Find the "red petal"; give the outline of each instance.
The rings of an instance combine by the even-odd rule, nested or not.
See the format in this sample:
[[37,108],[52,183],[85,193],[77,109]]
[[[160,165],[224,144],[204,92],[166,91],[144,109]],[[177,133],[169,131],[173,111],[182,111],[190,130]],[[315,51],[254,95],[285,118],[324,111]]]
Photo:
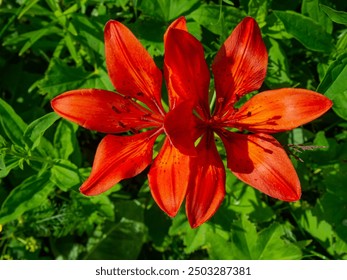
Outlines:
[[162,74],[147,51],[127,27],[117,21],[111,20],[106,24],[104,33],[105,39],[105,52],[108,71],[110,78],[117,91],[124,95],[138,99],[144,103],[155,112],[163,112],[161,101],[161,90]]
[[267,63],[268,56],[266,48],[262,38],[260,30],[255,20],[250,17],[246,17],[234,30],[225,42],[215,57],[212,67],[215,80],[215,85],[217,97],[217,113],[220,113],[228,107],[233,105],[241,96],[252,91],[259,89],[266,75]]
[[186,31],[188,31],[186,24],[186,20],[184,16],[181,16],[170,24],[170,25],[167,29],[164,35],[164,44],[166,44],[166,39],[168,31],[172,29],[178,29]]
[[234,116],[230,119],[234,126],[257,132],[274,133],[293,129],[299,126],[307,123],[319,117],[331,108],[333,102],[326,97],[313,91],[302,89],[293,89],[287,88],[285,89],[272,90],[259,93],[246,102]]
[[203,116],[209,117],[208,93],[210,77],[208,67],[205,61],[203,48],[200,42],[187,32],[183,30],[176,29],[172,29],[167,32],[165,47],[164,73],[167,83],[170,105],[171,109],[172,108],[182,101],[187,101],[192,102],[198,106],[198,113]]
[[151,167],[148,177],[153,198],[162,210],[172,217],[176,215],[185,197],[189,179],[189,167],[190,157],[182,154],[172,145],[168,139],[166,139],[163,146]]
[[223,200],[225,195],[225,171],[224,166],[214,143],[213,132],[207,132],[202,138],[197,148],[197,157],[192,157],[191,168],[191,177],[186,202],[186,209],[189,222],[192,228],[197,227],[212,217],[219,207]]
[[165,118],[164,125],[165,132],[169,139],[172,144],[184,154],[193,156],[196,155],[196,150],[194,145],[196,136],[195,134],[196,118],[193,114],[193,107],[191,104],[182,102],[178,105],[172,110],[168,112]]
[[51,101],[51,105],[57,114],[86,128],[105,133],[117,133],[132,130],[137,130],[148,127],[160,125],[160,116],[156,116],[146,109],[141,107],[133,101],[113,92],[103,90],[91,89],[82,89],[67,92],[58,96]]
[[301,194],[300,182],[291,161],[284,150],[275,138],[269,135],[263,134],[259,134],[247,135],[228,132],[224,130],[224,133],[220,135],[226,148],[228,168],[241,180],[253,187],[270,196],[285,201],[295,201],[299,199]]
[[143,171],[152,161],[152,150],[156,137],[154,137],[157,132],[152,130],[132,136],[121,136],[107,135],[100,143],[97,149],[90,177],[84,182],[80,189],[81,192],[86,195],[97,195],[106,191],[123,179],[134,177]]

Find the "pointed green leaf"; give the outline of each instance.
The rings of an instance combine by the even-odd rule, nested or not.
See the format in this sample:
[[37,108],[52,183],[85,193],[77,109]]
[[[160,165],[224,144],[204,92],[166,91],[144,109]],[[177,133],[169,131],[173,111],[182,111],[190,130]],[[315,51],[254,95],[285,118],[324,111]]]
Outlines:
[[3,166],[0,167],[0,178],[4,178],[8,175],[11,170],[17,167],[18,167],[20,159],[12,157],[13,156],[3,155],[2,154],[3,159],[3,163],[2,161]]
[[281,238],[284,234],[283,227],[276,223],[274,223],[259,233],[257,242],[255,247],[253,251],[253,255],[255,259],[261,260],[270,260],[274,259],[277,260],[281,260],[290,259],[288,260],[297,259],[301,259],[301,252],[299,248],[294,245],[289,243],[289,241],[286,241]]
[[270,38],[266,40],[268,46],[270,46],[268,49],[269,56],[268,67],[267,71],[266,80],[267,85],[271,88],[275,88],[288,87],[292,84],[292,82],[289,76],[289,70],[288,61],[285,53],[282,49],[280,45],[276,40]]
[[26,124],[19,115],[15,112],[11,106],[2,99],[0,97],[0,124],[1,126],[0,131],[3,130],[5,134],[12,142],[13,143],[19,146],[23,145],[23,134],[27,126]]
[[311,18],[316,21],[319,25],[323,27],[323,28],[327,33],[331,34],[333,29],[333,25],[331,20],[329,18],[322,10],[320,7],[319,2],[321,2],[321,0],[304,0],[302,4],[301,11],[302,14]]
[[202,26],[210,31],[215,34],[220,35],[226,38],[230,34],[232,30],[243,18],[246,14],[239,9],[232,7],[227,6],[222,8],[218,5],[206,4],[205,5],[201,5],[198,9],[194,10],[187,18],[187,19],[191,18]]
[[45,115],[29,124],[27,128],[24,133],[24,140],[27,145],[32,149],[36,148],[40,143],[40,141],[42,137],[46,130],[52,126],[54,122],[60,118],[60,116],[53,112],[52,112]]
[[342,24],[347,25],[347,12],[342,11],[338,11],[331,8],[327,6],[320,4],[321,9],[325,12],[332,21],[338,23],[338,24]]
[[25,180],[18,186],[14,189],[11,192],[4,202],[0,210],[0,224],[4,224],[16,219],[20,216],[25,212],[37,207],[41,205],[43,201],[47,198],[48,194],[54,189],[54,185],[49,181],[49,174],[45,173],[40,176],[35,175],[30,177]]
[[79,164],[81,160],[81,154],[77,140],[76,133],[78,125],[68,121],[62,119],[59,123],[54,136],[54,146],[58,153],[58,157],[62,159],[67,159],[71,156],[74,163]]
[[253,249],[256,243],[258,237],[257,236],[255,225],[252,223],[243,215],[241,220],[234,225],[238,228],[233,231],[232,238],[232,249],[234,256],[238,259],[253,259]]
[[187,0],[142,0],[138,8],[140,10],[145,14],[154,17],[162,19],[164,22],[168,22],[177,18],[187,12],[195,6],[199,4],[199,0],[185,1]]
[[263,27],[266,23],[266,19],[268,11],[269,6],[269,2],[266,0],[250,0],[248,4],[248,14],[254,18],[255,18],[260,27]]
[[317,23],[312,19],[304,16],[298,13],[291,11],[274,11],[275,15],[282,21],[285,27],[287,32],[289,33],[307,48],[314,51],[326,52],[330,52],[333,47],[332,41],[332,37]]
[[51,99],[56,96],[66,91],[75,89],[84,88],[96,88],[110,90],[114,89],[110,81],[106,71],[103,69],[98,69],[98,71],[92,72],[87,72],[81,67],[73,68],[68,66],[64,63],[56,59],[53,59],[46,73],[45,78],[39,81],[36,85],[39,89],[42,94],[46,94],[49,99]]
[[344,53],[335,60],[329,67],[322,81],[318,87],[317,91],[324,94],[333,101],[334,105],[333,104],[333,109],[337,115],[346,120],[347,120],[347,85],[346,81],[347,73],[347,53]]
[[79,172],[77,166],[67,160],[57,160],[51,169],[51,175],[50,180],[60,188],[61,190],[66,191],[74,187],[77,187],[81,185],[81,180]]
[[43,37],[49,34],[56,33],[57,29],[52,26],[47,26],[46,28],[42,28],[38,30],[34,31],[32,31],[28,34],[22,34],[26,36],[30,35],[28,39],[19,52],[19,56],[22,56],[32,45]]

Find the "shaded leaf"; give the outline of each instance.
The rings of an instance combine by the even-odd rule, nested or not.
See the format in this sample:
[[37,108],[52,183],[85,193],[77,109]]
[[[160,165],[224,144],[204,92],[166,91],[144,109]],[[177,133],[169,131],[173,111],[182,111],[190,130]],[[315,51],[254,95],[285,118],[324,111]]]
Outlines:
[[0,97],[0,121],[1,127],[0,131],[3,130],[6,135],[12,142],[13,143],[19,146],[23,145],[23,141],[22,137],[25,130],[27,126],[26,124],[19,115],[15,112],[11,106],[2,99]]
[[68,66],[64,63],[54,58],[51,62],[50,66],[46,73],[45,78],[39,81],[36,85],[39,89],[41,93],[47,95],[47,98],[51,99],[59,94],[70,90],[82,88],[92,88],[113,90],[113,87],[105,70],[99,69],[94,72],[87,72],[81,67],[73,68]]

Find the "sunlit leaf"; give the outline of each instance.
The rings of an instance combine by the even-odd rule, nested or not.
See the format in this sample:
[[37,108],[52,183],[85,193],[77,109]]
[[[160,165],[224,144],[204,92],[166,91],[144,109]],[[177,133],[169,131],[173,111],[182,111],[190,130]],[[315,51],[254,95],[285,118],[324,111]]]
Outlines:
[[323,93],[332,100],[334,104],[332,109],[342,118],[347,120],[347,86],[346,82],[347,72],[347,55],[345,52],[335,60],[329,67],[323,79],[317,89],[317,91]]
[[53,112],[49,113],[42,117],[30,123],[24,132],[24,140],[28,146],[32,149],[36,148],[40,143],[40,141],[43,135],[48,128],[52,126],[54,122],[60,118],[58,115]]
[[300,14],[296,13],[292,11],[274,11],[275,15],[282,21],[288,33],[289,33],[300,42],[307,48],[314,51],[327,52],[331,51],[333,47],[332,41],[332,37],[318,24],[313,20]]
[[332,21],[337,23],[347,25],[347,12],[342,11],[338,11],[333,9],[330,7],[320,4],[321,9],[325,12]]
[[55,162],[55,163],[51,169],[51,175],[50,180],[55,184],[61,189],[64,191],[66,191],[73,187],[78,187],[82,182],[79,174],[78,169],[74,164],[66,160],[60,160]]
[[2,205],[0,212],[0,224],[4,224],[17,218],[25,212],[34,208],[42,204],[43,200],[47,199],[48,194],[52,192],[54,185],[47,179],[49,178],[48,173],[43,174],[39,177],[35,175],[28,178],[15,188],[11,192]]

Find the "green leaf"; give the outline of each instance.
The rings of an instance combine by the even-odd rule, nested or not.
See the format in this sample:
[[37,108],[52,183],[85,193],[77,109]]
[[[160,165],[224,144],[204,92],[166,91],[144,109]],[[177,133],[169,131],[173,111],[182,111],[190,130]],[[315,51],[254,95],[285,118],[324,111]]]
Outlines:
[[78,35],[78,41],[85,46],[93,50],[97,55],[103,56],[104,54],[103,28],[103,24],[95,20],[96,19],[91,20],[82,15],[74,14],[72,17],[72,21],[76,27]]
[[329,67],[322,81],[318,87],[317,91],[324,94],[333,101],[334,105],[333,104],[333,109],[337,115],[346,120],[347,120],[347,85],[346,81],[347,73],[347,53],[344,53],[335,60]]
[[17,167],[18,167],[20,159],[7,155],[2,154],[2,166],[0,166],[0,178],[4,178],[8,175],[11,170]]
[[0,121],[1,127],[4,132],[9,139],[15,144],[19,146],[23,145],[23,134],[27,126],[20,116],[16,114],[16,113],[11,106],[2,99],[0,97]]
[[147,229],[144,224],[144,209],[139,205],[139,201],[132,200],[134,201],[119,201],[115,203],[116,217],[117,222],[107,223],[102,232],[98,233],[94,238],[90,238],[88,246],[89,252],[85,259],[115,259],[122,260],[137,259],[147,235]]
[[149,236],[155,245],[157,247],[158,247],[162,246],[165,241],[166,237],[168,234],[169,227],[171,226],[172,222],[170,218],[155,204],[154,204],[147,210],[145,210],[144,215],[144,219],[145,223],[148,228],[148,232]]
[[301,12],[304,16],[308,16],[314,20],[321,26],[324,28],[327,33],[331,34],[333,30],[333,26],[332,22],[326,14],[320,9],[319,4],[320,0],[304,0],[302,4]]
[[332,41],[332,37],[317,23],[312,19],[292,11],[274,11],[275,15],[282,21],[285,27],[287,32],[289,33],[307,48],[314,51],[325,52],[330,52],[333,47]]
[[331,20],[336,23],[341,24],[347,25],[347,12],[339,11],[333,9],[327,6],[320,4],[321,9],[326,13]]
[[194,7],[194,6],[199,4],[200,0],[193,0],[189,1],[183,0],[142,0],[138,6],[138,9],[141,10],[144,14],[149,15],[154,18],[161,18],[164,22],[168,22],[175,19],[184,14]]
[[265,21],[267,16],[269,5],[268,1],[266,0],[250,0],[248,4],[248,14],[254,18],[255,18],[260,27],[262,27],[265,25]]
[[293,37],[292,35],[287,32],[283,23],[278,17],[276,17],[274,13],[272,13],[267,16],[266,20],[266,24],[262,29],[262,34],[275,39],[281,39],[279,40],[288,39],[292,39]]
[[49,174],[45,173],[40,176],[35,175],[30,177],[23,181],[20,185],[13,189],[2,205],[0,212],[0,224],[4,224],[16,219],[20,216],[25,212],[41,205],[42,203],[53,190],[54,186],[49,180]]
[[231,244],[228,240],[217,234],[212,234],[210,232],[208,236],[207,236],[210,246],[208,246],[207,251],[208,249],[209,258],[215,260],[231,260],[235,259],[235,257],[233,249]]
[[306,210],[302,216],[300,218],[299,222],[302,227],[314,237],[323,243],[327,243],[327,241],[330,245],[332,241],[332,228],[330,224],[320,218],[320,214],[319,214],[315,211],[310,210]]
[[[337,165],[333,170],[329,170],[324,174],[324,178],[323,182],[327,189],[327,191],[321,199],[319,205],[322,209],[324,219],[328,222],[333,226],[336,233],[343,241],[347,243],[347,213],[346,209],[347,203],[347,191],[346,187],[347,175],[347,167],[344,165]],[[345,152],[345,145],[341,153]],[[336,211],[336,209],[340,209],[340,211]]]
[[267,260],[274,259],[278,260],[291,259],[301,259],[301,252],[299,248],[285,240],[281,238],[284,234],[284,231],[282,226],[276,223],[274,223],[265,229],[260,232],[258,238],[256,245],[253,251],[253,255],[255,259],[260,259]]
[[[49,34],[55,34],[60,32],[60,30],[53,26],[48,26],[45,28],[43,28],[36,31],[32,31],[28,33],[30,34],[22,34],[20,35],[24,37],[23,38],[27,37],[28,39],[21,49],[19,53],[19,56],[21,56],[35,43],[43,37]],[[9,43],[8,41],[7,44]]]
[[232,242],[231,247],[233,252],[234,258],[239,259],[249,259],[249,260],[253,259],[253,252],[252,252],[258,238],[256,230],[255,225],[252,223],[243,215],[240,221],[234,224],[235,227],[237,227],[232,234]]
[[81,180],[79,172],[77,166],[67,160],[62,160],[55,161],[55,163],[51,169],[51,175],[50,180],[60,188],[61,190],[66,191],[81,184]]
[[275,88],[288,87],[292,84],[292,82],[289,76],[289,72],[288,61],[286,56],[279,43],[275,39],[269,38],[264,41],[270,46],[268,49],[269,58],[267,71],[266,80],[267,85],[271,88]]
[[240,221],[233,224],[234,229],[231,234],[231,241],[227,241],[227,239],[219,237],[216,235],[210,235],[209,240],[210,244],[209,251],[214,258],[219,259],[259,260],[280,259],[301,259],[301,251],[297,246],[282,239],[284,235],[284,231],[282,226],[276,223],[271,224],[268,228],[266,228],[259,232],[257,232],[255,225],[248,220],[244,214]]
[[242,182],[237,182],[232,185],[232,192],[231,201],[229,205],[228,204],[228,209],[233,211],[237,213],[250,215],[250,216],[258,221],[267,221],[271,219],[274,215],[273,210],[265,202],[261,200],[259,191],[258,191],[251,187],[246,185]]
[[36,85],[39,89],[42,94],[46,94],[49,99],[51,99],[59,94],[70,90],[82,88],[94,88],[110,90],[114,89],[110,81],[106,71],[103,69],[99,69],[94,72],[87,72],[81,67],[73,68],[68,66],[64,63],[56,59],[53,59],[48,70],[47,71],[44,79],[39,81]]
[[227,6],[222,8],[218,5],[208,5],[206,4],[201,6],[190,14],[187,19],[193,18],[192,19],[213,33],[222,36],[224,40],[231,32],[231,31],[243,18],[246,14],[242,11],[236,8]]
[[55,133],[53,142],[56,149],[58,153],[58,157],[62,159],[69,159],[70,155],[74,163],[79,165],[81,161],[81,154],[76,135],[76,132],[79,126],[69,121],[62,119],[59,123]]
[[[132,260],[137,259],[140,252],[143,244],[146,231],[146,226],[142,223],[125,219],[123,219],[120,223],[116,224],[112,223],[110,227],[103,236],[103,238],[91,246],[90,252],[86,258],[86,259],[97,260],[103,260],[107,259],[111,260]],[[89,241],[92,242],[93,240]]]
[[207,232],[209,228],[206,224],[202,225],[196,229],[189,230],[185,236],[184,241],[185,246],[186,246],[184,251],[188,254],[193,252],[197,250],[201,247],[206,244],[206,238]]
[[73,35],[70,33],[66,33],[64,37],[65,43],[69,52],[71,56],[74,60],[77,65],[80,65],[81,63],[81,59],[76,48],[75,43],[74,45]]
[[27,128],[24,132],[24,140],[25,142],[32,150],[37,147],[40,143],[42,137],[46,130],[52,126],[54,122],[60,118],[60,116],[53,112],[52,112],[45,115],[29,124]]

